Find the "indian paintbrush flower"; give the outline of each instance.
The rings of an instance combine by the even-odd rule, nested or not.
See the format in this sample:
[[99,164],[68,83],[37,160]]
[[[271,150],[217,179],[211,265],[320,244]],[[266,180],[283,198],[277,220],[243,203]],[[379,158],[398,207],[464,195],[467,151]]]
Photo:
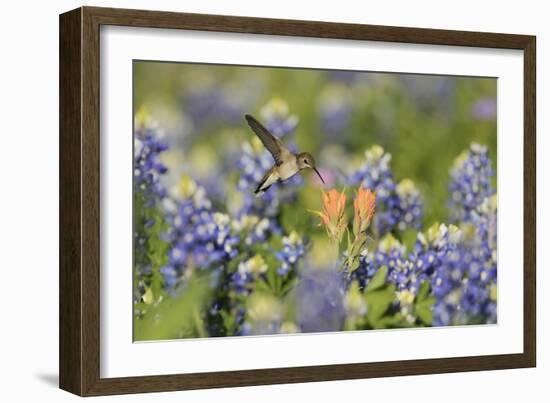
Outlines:
[[374,215],[376,202],[376,195],[371,190],[360,187],[354,202],[354,216],[353,231],[356,238],[361,233],[365,232],[369,226]]
[[327,192],[323,192],[322,195],[323,211],[311,211],[321,218],[321,224],[324,225],[330,240],[335,243],[339,243],[347,227],[347,220],[345,216],[345,211],[346,197],[345,192],[340,193],[336,189],[332,189]]
[[368,229],[374,215],[376,203],[376,196],[371,190],[360,187],[354,201],[353,242],[350,238],[348,232],[348,243],[346,265],[347,268],[350,273],[357,269],[360,263],[359,258],[362,251],[365,247],[367,240],[366,230]]

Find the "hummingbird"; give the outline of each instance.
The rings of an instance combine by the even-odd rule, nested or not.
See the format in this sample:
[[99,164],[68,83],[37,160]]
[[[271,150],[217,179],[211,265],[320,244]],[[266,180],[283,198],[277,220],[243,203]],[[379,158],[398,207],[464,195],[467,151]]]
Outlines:
[[259,122],[252,116],[247,114],[245,117],[250,127],[261,141],[264,146],[271,154],[275,163],[265,174],[258,185],[254,193],[256,194],[267,191],[274,183],[287,180],[303,169],[309,168],[314,170],[324,184],[325,183],[321,175],[317,169],[315,161],[312,155],[307,152],[303,152],[296,154],[292,153],[287,147],[282,144],[280,140],[271,133]]

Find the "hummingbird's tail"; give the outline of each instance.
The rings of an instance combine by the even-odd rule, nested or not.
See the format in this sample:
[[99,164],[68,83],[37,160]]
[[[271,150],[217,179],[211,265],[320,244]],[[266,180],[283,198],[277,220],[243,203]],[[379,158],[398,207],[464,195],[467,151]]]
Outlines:
[[254,192],[255,195],[257,195],[264,192],[268,190],[274,182],[273,180],[270,180],[272,173],[274,169],[273,168],[266,172],[260,181],[255,191]]
[[271,186],[271,185],[268,186],[264,188],[262,188],[263,183],[264,182],[260,183],[254,192],[254,194],[259,196],[260,195],[266,192]]

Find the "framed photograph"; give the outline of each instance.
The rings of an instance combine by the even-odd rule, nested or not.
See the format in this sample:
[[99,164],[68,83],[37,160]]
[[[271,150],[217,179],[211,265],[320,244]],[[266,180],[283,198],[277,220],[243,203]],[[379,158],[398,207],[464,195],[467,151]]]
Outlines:
[[60,15],[60,388],[82,396],[532,367],[536,364],[535,283],[535,36],[83,7]]

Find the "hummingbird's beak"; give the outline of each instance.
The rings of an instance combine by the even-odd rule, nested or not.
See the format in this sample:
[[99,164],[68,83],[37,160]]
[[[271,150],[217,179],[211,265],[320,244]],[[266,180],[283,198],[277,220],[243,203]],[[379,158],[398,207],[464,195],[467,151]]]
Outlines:
[[325,183],[325,182],[318,170],[314,167],[311,168],[314,170],[321,180],[324,185]]

